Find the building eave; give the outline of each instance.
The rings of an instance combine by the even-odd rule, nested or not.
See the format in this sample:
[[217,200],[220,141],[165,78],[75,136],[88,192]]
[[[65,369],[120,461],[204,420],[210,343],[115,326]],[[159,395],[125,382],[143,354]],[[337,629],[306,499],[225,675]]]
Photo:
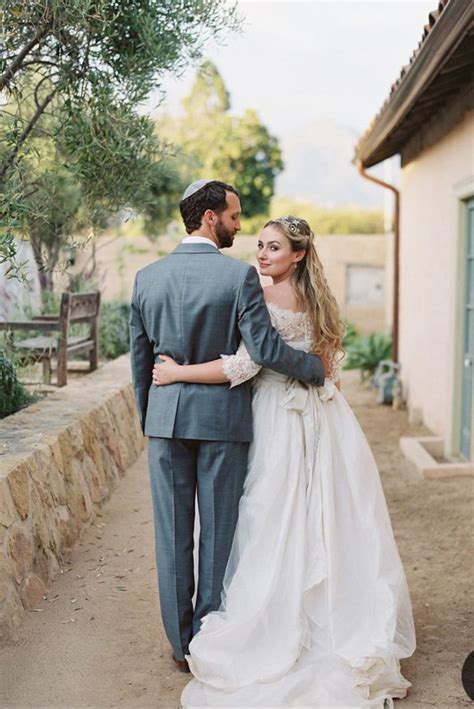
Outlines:
[[[450,96],[463,82],[471,79],[474,56],[470,53],[474,46],[474,3],[470,0],[446,0],[440,4],[438,12],[430,14],[431,27],[420,45],[411,64],[405,67],[400,78],[393,88],[391,94],[372,123],[360,139],[355,148],[354,161],[366,168],[370,167],[400,152],[420,123],[420,115],[416,115],[418,106],[428,111]],[[446,80],[435,82],[454,56],[463,41],[463,50],[460,56],[466,61],[451,78],[446,73]],[[464,50],[466,36],[470,40]]]

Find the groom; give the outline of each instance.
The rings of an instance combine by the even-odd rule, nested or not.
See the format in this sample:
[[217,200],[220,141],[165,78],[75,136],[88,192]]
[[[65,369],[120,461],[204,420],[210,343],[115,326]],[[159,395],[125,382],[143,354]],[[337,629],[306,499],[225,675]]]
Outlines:
[[[231,246],[240,226],[241,207],[238,193],[232,186],[216,180],[199,180],[187,188],[179,205],[187,236],[170,255],[149,265],[137,273],[132,300],[130,321],[132,370],[137,408],[144,433],[150,437],[148,453],[155,524],[156,552],[161,610],[165,630],[174,652],[173,658],[181,671],[188,671],[185,659],[192,636],[198,632],[203,616],[219,607],[224,573],[232,542],[247,465],[248,446],[252,436],[251,386],[248,382],[231,389],[227,384],[211,385],[178,383],[161,387],[152,386],[152,369],[160,353],[169,355],[180,364],[200,363],[216,359],[222,354],[234,354],[242,338],[254,362],[305,382],[318,385],[324,382],[324,368],[319,357],[294,350],[285,344],[272,327],[256,269],[248,264],[223,255],[219,249]],[[199,576],[195,609],[192,603],[195,585],[193,562],[193,537],[196,494],[200,515]]]

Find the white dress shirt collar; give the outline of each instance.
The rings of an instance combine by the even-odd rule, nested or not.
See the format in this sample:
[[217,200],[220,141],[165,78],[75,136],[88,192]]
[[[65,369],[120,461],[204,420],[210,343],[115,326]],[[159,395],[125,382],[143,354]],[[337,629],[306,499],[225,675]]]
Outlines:
[[205,237],[201,236],[186,236],[182,241],[183,244],[192,243],[204,243],[212,245],[214,248],[218,249],[217,245],[211,240]]

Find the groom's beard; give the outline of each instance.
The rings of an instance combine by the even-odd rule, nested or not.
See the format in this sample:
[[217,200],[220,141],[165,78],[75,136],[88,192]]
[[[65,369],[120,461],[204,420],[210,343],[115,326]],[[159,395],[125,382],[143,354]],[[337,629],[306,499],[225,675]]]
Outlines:
[[215,226],[215,231],[218,242],[220,248],[224,248],[232,246],[234,239],[235,234],[235,230],[230,230],[224,225],[219,218]]

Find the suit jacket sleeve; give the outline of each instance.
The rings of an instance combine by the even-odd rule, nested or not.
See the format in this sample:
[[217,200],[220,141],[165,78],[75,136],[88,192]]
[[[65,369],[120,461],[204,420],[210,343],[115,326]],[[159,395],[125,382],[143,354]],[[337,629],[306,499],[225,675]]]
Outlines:
[[130,319],[129,323],[130,327],[130,341],[131,363],[133,383],[137,408],[142,430],[144,430],[148,400],[149,390],[152,383],[152,369],[154,365],[154,355],[153,346],[149,339],[143,323],[138,294],[138,273],[134,285],[131,306]]
[[293,349],[282,340],[272,325],[266,305],[256,269],[252,266],[246,273],[240,290],[238,308],[238,326],[243,340],[252,360],[257,364],[310,384],[323,385],[325,376],[323,363],[318,356],[309,354]]

